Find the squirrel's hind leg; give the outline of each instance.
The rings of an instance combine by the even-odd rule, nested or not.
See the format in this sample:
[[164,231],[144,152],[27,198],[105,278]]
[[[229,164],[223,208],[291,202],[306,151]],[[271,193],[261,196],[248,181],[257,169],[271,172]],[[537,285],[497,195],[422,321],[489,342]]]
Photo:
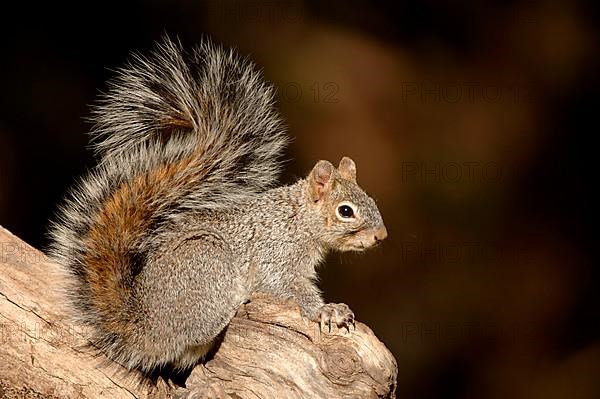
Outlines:
[[156,346],[156,352],[161,354],[164,361],[179,369],[192,367],[206,355],[218,340],[216,339],[235,315],[240,306],[249,296],[248,285],[242,269],[223,240],[215,234],[201,232],[180,241],[163,251],[161,256],[147,264],[138,277],[140,292],[150,331],[144,335],[150,340],[149,344]]

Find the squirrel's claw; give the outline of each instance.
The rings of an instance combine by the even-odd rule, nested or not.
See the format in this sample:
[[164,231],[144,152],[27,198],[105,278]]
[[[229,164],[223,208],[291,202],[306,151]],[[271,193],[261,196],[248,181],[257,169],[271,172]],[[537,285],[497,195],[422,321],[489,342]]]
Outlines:
[[324,332],[324,326],[328,327],[327,331],[331,334],[332,324],[335,324],[337,328],[345,327],[349,333],[351,325],[355,331],[356,330],[354,314],[346,304],[342,303],[330,303],[323,306],[320,311],[319,316],[320,329]]

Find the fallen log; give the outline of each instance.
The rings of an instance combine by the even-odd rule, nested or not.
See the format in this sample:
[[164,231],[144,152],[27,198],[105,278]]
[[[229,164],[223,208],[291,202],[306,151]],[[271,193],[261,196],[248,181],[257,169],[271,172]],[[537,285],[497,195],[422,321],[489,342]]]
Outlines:
[[220,345],[206,362],[194,368],[182,387],[160,380],[152,382],[145,381],[89,348],[84,328],[72,325],[60,303],[61,276],[56,265],[41,252],[24,243],[0,226],[0,398],[285,398],[395,398],[397,367],[394,357],[366,325],[356,322],[356,329],[333,328],[332,332],[321,332],[319,324],[302,317],[296,303],[258,294],[247,304],[243,305],[224,333]]

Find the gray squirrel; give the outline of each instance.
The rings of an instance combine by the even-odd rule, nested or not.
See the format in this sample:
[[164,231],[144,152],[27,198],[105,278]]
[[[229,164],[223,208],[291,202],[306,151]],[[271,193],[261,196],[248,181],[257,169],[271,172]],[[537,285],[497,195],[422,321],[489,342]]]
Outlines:
[[327,161],[318,161],[307,177],[287,186],[274,188],[280,169],[279,157],[288,139],[274,104],[274,89],[264,81],[252,62],[207,41],[188,53],[178,42],[165,37],[149,56],[135,55],[109,84],[108,89],[93,110],[92,144],[99,163],[71,190],[51,227],[50,256],[59,263],[68,283],[62,289],[76,321],[90,327],[90,342],[108,357],[132,370],[148,373],[165,366],[188,370],[206,355],[241,306],[255,291],[296,300],[305,316],[326,326],[351,327],[355,316],[346,304],[325,304],[316,285],[316,268],[329,250],[360,251],[375,246],[388,236],[376,203],[356,183],[356,165],[350,158],[343,157],[337,168]]

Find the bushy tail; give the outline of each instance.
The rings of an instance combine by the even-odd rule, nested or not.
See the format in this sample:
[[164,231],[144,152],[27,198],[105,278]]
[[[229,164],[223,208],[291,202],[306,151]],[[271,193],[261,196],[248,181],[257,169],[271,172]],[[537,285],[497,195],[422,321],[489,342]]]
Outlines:
[[[274,107],[272,87],[266,84],[251,62],[240,59],[232,50],[225,50],[206,41],[190,54],[184,53],[179,44],[165,38],[150,57],[135,56],[128,66],[119,70],[119,74],[109,85],[109,90],[93,113],[96,124],[92,132],[94,148],[102,157],[113,158],[134,152],[156,143],[164,144],[174,136],[189,136],[183,151],[196,151],[191,156],[195,158],[194,166],[210,173],[211,182],[224,184],[229,192],[232,184],[241,188],[261,191],[272,184],[278,175],[277,159],[286,143],[286,137],[279,117]],[[190,175],[198,174],[198,170],[189,167],[185,172]]]
[[128,65],[120,70],[92,114],[96,124],[91,134],[93,146],[99,158],[99,165],[90,172],[70,194],[51,230],[53,241],[51,254],[68,272],[74,285],[69,293],[80,320],[94,327],[94,343],[115,359],[135,367],[124,348],[129,331],[127,326],[135,322],[132,295],[133,278],[144,264],[146,255],[158,241],[172,218],[196,210],[229,206],[238,200],[268,189],[276,180],[279,170],[278,159],[288,139],[273,103],[273,89],[264,82],[252,63],[208,42],[186,54],[178,43],[165,38],[148,57],[136,55]]

